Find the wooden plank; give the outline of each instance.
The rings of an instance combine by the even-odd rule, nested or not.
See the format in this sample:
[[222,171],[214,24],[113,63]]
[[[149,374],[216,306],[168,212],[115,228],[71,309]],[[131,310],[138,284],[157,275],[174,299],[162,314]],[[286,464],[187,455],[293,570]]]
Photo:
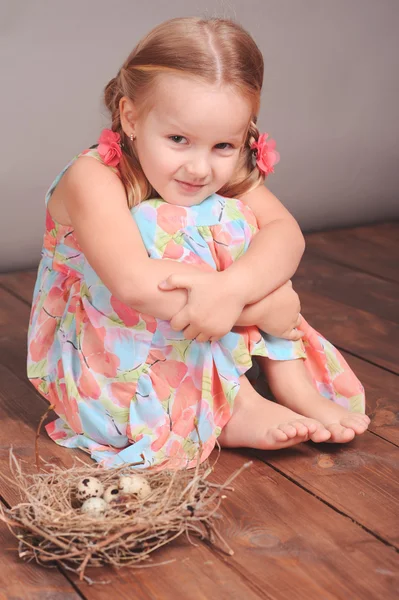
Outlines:
[[375,245],[381,245],[388,249],[394,257],[395,256],[399,261],[399,221],[395,221],[376,225],[370,225],[357,227],[352,230],[354,236],[360,239],[367,240]]
[[250,452],[260,459],[276,468],[282,473],[294,479],[313,493],[349,516],[394,546],[399,547],[399,530],[397,526],[397,516],[399,512],[399,454],[396,447],[381,439],[367,432],[348,444],[315,444],[309,443],[278,451],[270,452],[254,450]]
[[334,345],[389,370],[399,374],[399,361],[398,357],[399,337],[399,325],[390,321],[385,320],[369,312],[355,308],[320,295],[316,293],[300,289],[300,295],[303,315],[308,322]]
[[[380,544],[354,523],[320,502],[316,497],[311,496],[275,471],[263,468],[257,461],[235,486],[237,492],[224,507],[229,510],[229,528],[223,531],[228,535],[227,540],[237,552],[232,558],[238,570],[245,569],[252,572],[253,579],[273,598],[295,599],[318,598],[380,598],[379,581],[379,567],[374,561],[380,561],[378,554],[379,548],[383,551],[391,566],[387,567],[391,588],[386,590],[387,598],[394,597],[395,581],[395,568],[398,558],[394,550]],[[228,453],[225,449],[224,455],[234,455],[234,461],[228,461],[229,468],[240,465],[242,453],[236,451]],[[215,476],[222,477],[225,473],[224,465],[220,464]],[[358,562],[358,550],[365,553],[361,559],[362,568]],[[302,581],[296,579],[301,573]],[[368,573],[370,567],[374,572]]]
[[5,337],[7,336],[12,337],[14,332],[26,334],[28,330],[28,328],[30,309],[29,305],[14,296],[9,292],[1,288],[0,289],[0,336]]
[[293,279],[293,287],[300,295],[302,291],[313,292],[352,307],[361,309],[371,313],[383,319],[399,324],[399,284],[376,277],[335,263],[319,257],[311,252],[306,251],[302,261]]
[[[260,461],[256,461],[250,470],[243,473],[234,484],[235,492],[229,494],[221,510],[224,520],[220,531],[235,551],[235,556],[223,558],[213,549],[200,544],[193,548],[181,543],[161,550],[157,555],[158,562],[177,558],[176,562],[152,570],[139,568],[132,571],[121,569],[116,573],[109,569],[91,569],[87,574],[95,580],[112,579],[112,594],[119,598],[168,598],[185,597],[206,599],[215,597],[226,598],[270,598],[281,600],[322,598],[326,600],[335,600],[355,597],[388,598],[393,594],[395,577],[398,566],[398,557],[392,550],[344,516],[336,512]],[[33,449],[34,425],[40,417],[44,403],[35,395],[29,394],[25,384],[1,366],[0,376],[1,418],[5,426],[6,441],[13,441],[16,454],[33,466]],[[212,479],[222,482],[247,459],[246,453],[224,450],[216,467]],[[75,452],[58,447],[42,434],[40,442],[41,456],[68,464],[67,456]],[[88,587],[71,574],[72,579],[89,600],[109,599],[109,586]],[[7,453],[3,447],[0,457],[0,467],[8,472]],[[5,486],[5,494],[8,502],[13,503],[15,499],[11,488]],[[7,394],[1,391],[6,380]]]
[[[0,571],[0,599],[23,598],[28,600],[59,599],[77,600],[83,597],[77,593],[72,585],[59,569],[55,568],[45,569],[38,566],[34,561],[27,563],[18,557],[18,542],[5,525],[0,523],[0,542],[3,549],[1,559],[2,567]],[[0,364],[0,472],[9,475],[9,468],[8,461],[10,444],[14,446],[16,456],[26,462],[28,472],[33,472],[35,459],[34,454],[34,430],[38,424],[37,413],[32,412],[33,403],[29,402],[28,386],[32,387],[28,382],[24,383],[8,371],[4,366]],[[1,479],[1,492],[4,499],[11,505],[20,501],[15,489],[5,481]],[[60,449],[53,443],[56,447],[55,452],[47,453],[46,458],[51,462],[60,464],[61,460],[56,456]],[[69,451],[64,458],[65,462],[71,464],[73,451]],[[46,411],[46,403],[37,398],[36,402],[40,403],[42,414]],[[24,405],[22,410],[19,410],[17,399]],[[84,460],[85,456],[80,453],[74,452]],[[9,414],[4,410],[7,405],[9,409]]]
[[[84,597],[77,593],[68,579],[56,568],[47,569],[41,568],[34,562],[24,563],[18,556],[18,542],[5,525],[1,523],[0,530],[0,543],[3,550],[1,557],[2,568],[0,570],[0,599],[8,600],[20,598],[26,600],[43,600],[48,599],[77,600]],[[24,304],[10,295],[6,295],[0,305],[0,336],[5,353],[8,347],[7,334],[12,339],[13,329],[18,322],[17,330],[26,333],[29,315]],[[7,287],[27,302],[31,301],[34,283],[31,272],[24,272],[0,275],[0,285],[6,283]],[[6,437],[8,422],[0,418],[1,437],[0,452],[1,460],[8,460],[9,442]],[[1,489],[4,496],[8,501],[19,502],[14,489],[11,496],[8,484],[2,481]],[[25,376],[25,369],[26,359],[23,345],[19,344],[19,350],[17,363]],[[19,415],[16,424],[20,434],[26,433],[23,423],[23,416]],[[7,384],[8,378],[1,382],[5,384],[4,388],[8,392]],[[32,439],[32,431],[28,428],[28,439]],[[30,461],[35,459],[30,451]],[[6,469],[2,466],[1,470],[6,473]],[[46,408],[43,403],[43,413]],[[25,393],[25,386],[21,383]]]
[[[372,238],[364,237],[361,235],[352,235],[353,229],[342,229],[318,233],[312,233],[305,236],[307,248],[320,256],[368,273],[397,282],[399,282],[399,275],[397,255],[392,251],[392,247],[396,247],[392,237],[392,243],[388,245],[373,243]],[[393,224],[394,232],[397,225]]]
[[2,524],[0,526],[0,545],[2,549],[1,556],[0,583],[0,600],[46,600],[80,600],[82,597],[75,590],[72,585],[62,574],[58,569],[39,569],[34,562],[28,563],[24,563],[18,558],[17,541],[10,532],[7,527]]
[[36,281],[37,269],[31,270],[0,274],[0,286],[1,286],[15,294],[25,301],[30,305],[32,301],[34,286]]

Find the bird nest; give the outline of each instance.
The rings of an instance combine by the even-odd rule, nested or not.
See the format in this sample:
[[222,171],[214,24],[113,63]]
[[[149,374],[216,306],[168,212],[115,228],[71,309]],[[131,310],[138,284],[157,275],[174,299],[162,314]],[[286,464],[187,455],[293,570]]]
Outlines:
[[[80,579],[93,584],[92,579],[85,574],[86,568],[112,565],[117,568],[128,565],[132,567],[156,566],[151,556],[154,551],[184,534],[192,544],[191,535],[208,541],[222,551],[233,554],[214,523],[220,518],[218,510],[227,490],[233,490],[230,485],[240,472],[252,464],[248,462],[235,472],[221,485],[207,481],[216,463],[212,466],[208,459],[201,464],[197,462],[195,469],[167,470],[153,472],[134,469],[139,463],[128,463],[112,468],[105,468],[97,464],[87,464],[77,458],[71,468],[66,469],[44,461],[44,468],[33,474],[24,473],[10,448],[10,468],[12,479],[2,474],[2,478],[17,487],[22,502],[8,509],[0,504],[0,520],[4,521],[19,543],[18,549],[20,558],[47,566],[59,565],[78,574]],[[101,501],[107,507],[100,513],[84,512],[81,494],[82,482],[95,477],[101,489],[115,489],[115,499],[108,503]],[[131,477],[136,471],[146,480],[147,494],[143,497],[120,490],[121,477]],[[201,441],[197,457],[201,457]],[[36,460],[38,466],[38,451],[36,445]]]

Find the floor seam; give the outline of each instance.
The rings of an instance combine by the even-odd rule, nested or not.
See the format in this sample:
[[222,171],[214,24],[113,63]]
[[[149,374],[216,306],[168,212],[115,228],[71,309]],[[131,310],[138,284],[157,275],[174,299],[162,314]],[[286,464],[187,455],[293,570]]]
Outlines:
[[275,471],[318,500],[330,508],[335,512],[348,519],[365,531],[387,546],[392,548],[399,553],[399,549],[392,543],[386,540],[376,533],[340,509],[336,507],[328,501],[319,496],[289,475],[268,461],[262,459],[258,454],[254,453],[250,450],[250,454],[255,456],[265,464],[271,467]]

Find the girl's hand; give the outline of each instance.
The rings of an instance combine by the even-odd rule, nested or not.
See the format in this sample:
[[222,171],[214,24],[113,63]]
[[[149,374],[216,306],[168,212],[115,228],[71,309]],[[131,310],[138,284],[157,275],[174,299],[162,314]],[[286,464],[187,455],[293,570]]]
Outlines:
[[188,292],[188,302],[170,321],[171,326],[174,331],[184,331],[185,339],[195,339],[200,342],[216,341],[231,331],[244,307],[245,301],[243,290],[228,276],[226,271],[219,272],[215,271],[209,272],[198,271],[198,273],[186,274],[173,274],[157,286],[164,291],[172,290],[178,288],[185,288]]
[[261,308],[262,301],[265,305],[265,311],[264,316],[255,323],[261,330],[273,336],[294,341],[301,339],[304,334],[296,329],[300,324],[302,318],[300,314],[301,307],[298,294],[293,290],[291,281],[289,281],[282,286],[274,291],[263,300],[259,301],[259,308]]

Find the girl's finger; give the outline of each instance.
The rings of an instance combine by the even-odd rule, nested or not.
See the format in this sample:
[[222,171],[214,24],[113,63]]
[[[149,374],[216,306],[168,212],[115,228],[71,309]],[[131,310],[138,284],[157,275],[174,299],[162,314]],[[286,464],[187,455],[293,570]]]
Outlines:
[[302,317],[299,313],[297,320],[295,324],[295,327],[298,327],[300,324],[302,320]]
[[202,343],[210,341],[208,336],[202,333],[201,333],[196,337],[196,341],[198,342],[202,342]]
[[188,325],[189,327],[190,322],[187,316],[186,312],[183,308],[180,312],[175,315],[174,316],[170,321],[171,328],[175,331],[180,331],[184,330]]
[[303,332],[296,330],[298,329],[293,329],[290,335],[289,339],[293,341],[297,341],[303,337]]
[[158,286],[161,290],[167,291],[175,289],[180,288],[190,289],[192,284],[192,276],[190,280],[187,276],[180,274],[172,274],[165,280],[159,283]]
[[191,325],[190,325],[184,329],[184,335],[185,339],[189,340],[193,340],[197,338],[197,336],[199,336],[201,332],[196,328]]

